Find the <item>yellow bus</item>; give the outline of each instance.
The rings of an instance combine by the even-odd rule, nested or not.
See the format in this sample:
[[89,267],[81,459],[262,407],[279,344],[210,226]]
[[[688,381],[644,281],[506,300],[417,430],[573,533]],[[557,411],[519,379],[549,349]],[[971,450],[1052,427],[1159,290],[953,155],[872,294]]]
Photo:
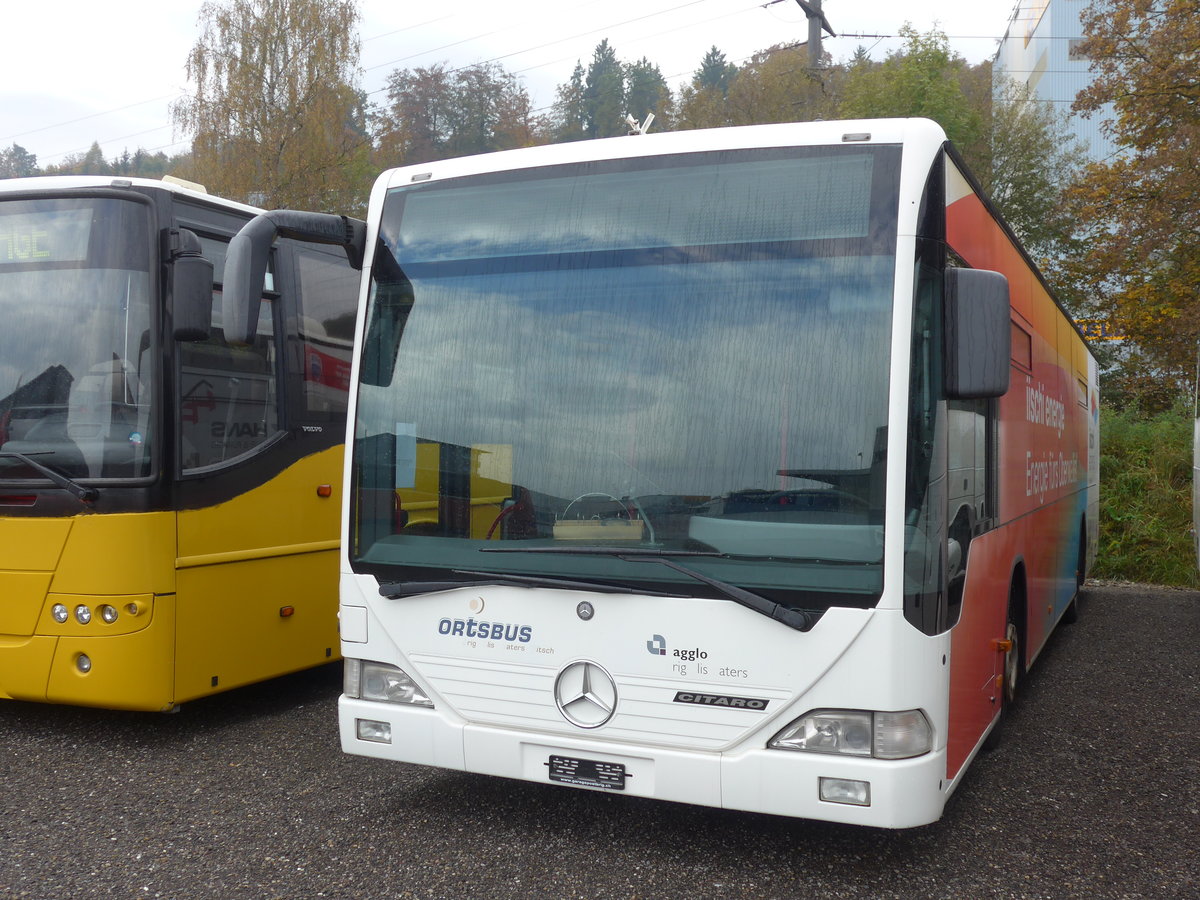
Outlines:
[[226,341],[222,324],[221,290],[228,241],[259,211],[168,180],[56,177],[0,181],[0,607],[0,698],[137,710],[171,710],[182,702],[337,659],[337,561],[340,479],[358,277],[340,250],[279,239],[263,276],[262,308],[245,341]]

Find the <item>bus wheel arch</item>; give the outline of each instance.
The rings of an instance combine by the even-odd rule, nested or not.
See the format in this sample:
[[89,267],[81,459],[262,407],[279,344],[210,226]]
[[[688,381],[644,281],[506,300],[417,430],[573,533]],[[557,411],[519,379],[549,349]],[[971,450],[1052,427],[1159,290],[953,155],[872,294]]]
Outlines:
[[1079,609],[1084,586],[1087,561],[1088,536],[1086,519],[1081,520],[1075,575],[1075,593],[1062,615],[1062,623],[1067,624],[1075,624],[1079,618]]

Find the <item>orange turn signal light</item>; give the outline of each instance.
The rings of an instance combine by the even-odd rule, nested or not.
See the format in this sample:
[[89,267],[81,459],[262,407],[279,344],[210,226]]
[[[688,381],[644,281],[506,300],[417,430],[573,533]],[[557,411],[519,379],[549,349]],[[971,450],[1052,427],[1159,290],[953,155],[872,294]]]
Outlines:
[[332,486],[329,484],[322,484],[317,486],[317,496],[324,498],[329,498],[332,494]]
[[280,608],[279,613],[280,617],[285,618],[290,617],[295,614],[295,610],[293,606],[284,606]]
[[1010,640],[1004,639],[995,639],[991,642],[994,652],[1007,653],[1011,651],[1014,643]]

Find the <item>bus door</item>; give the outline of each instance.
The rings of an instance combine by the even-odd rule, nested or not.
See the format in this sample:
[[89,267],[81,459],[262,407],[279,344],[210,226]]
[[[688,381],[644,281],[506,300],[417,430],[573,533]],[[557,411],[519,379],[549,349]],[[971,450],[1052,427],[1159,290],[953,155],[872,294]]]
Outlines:
[[178,342],[177,375],[179,506],[177,517],[177,701],[313,665],[333,657],[336,639],[336,562],[338,503],[332,487],[340,479],[341,443],[323,453],[306,454],[304,440],[292,430],[286,401],[289,362],[287,299],[297,292],[289,248],[276,248],[267,277],[256,336],[247,346],[226,342],[221,326],[221,284],[227,236],[201,232],[199,225],[187,225],[199,234],[206,256],[214,262],[213,327],[208,341]]
[[[948,766],[951,776],[994,718],[1001,701],[996,679],[1002,672],[1003,654],[989,652],[992,640],[1003,637],[1003,604],[995,600],[997,595],[1006,595],[1007,585],[987,584],[1005,553],[994,531],[997,496],[997,400],[957,400],[949,402],[948,423],[948,621],[953,629],[951,673],[951,725]],[[996,622],[996,607],[1001,618]]]

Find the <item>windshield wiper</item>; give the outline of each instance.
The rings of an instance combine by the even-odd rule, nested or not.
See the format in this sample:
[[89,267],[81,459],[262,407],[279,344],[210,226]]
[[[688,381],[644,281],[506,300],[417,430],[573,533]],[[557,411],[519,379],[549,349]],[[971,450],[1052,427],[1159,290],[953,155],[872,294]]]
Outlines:
[[714,588],[730,599],[752,610],[800,631],[808,631],[818,619],[806,610],[797,610],[784,606],[755,593],[680,565],[662,556],[641,556],[631,557],[630,561],[650,562],[662,565],[693,578]]
[[[100,493],[94,488],[82,485],[65,475],[34,459],[29,455],[12,451],[0,451],[0,458],[8,458],[17,459],[81,501],[87,503],[95,502]],[[53,451],[41,451],[47,453],[53,453]]]
[[797,630],[808,631],[816,622],[818,617],[808,610],[797,610],[784,606],[755,593],[696,571],[673,562],[672,557],[729,557],[725,554],[715,551],[690,551],[644,548],[539,546],[528,548],[480,548],[482,552],[509,552],[554,553],[612,556],[630,561],[651,562],[665,566],[711,586],[728,598],[748,608]]
[[683,599],[686,595],[666,593],[607,582],[580,581],[542,576],[532,576],[468,570],[451,570],[456,574],[480,577],[480,581],[447,581],[401,582],[381,584],[379,588],[380,595],[386,598],[395,599],[462,588],[482,586],[533,586],[583,590],[599,593],[617,593]]

